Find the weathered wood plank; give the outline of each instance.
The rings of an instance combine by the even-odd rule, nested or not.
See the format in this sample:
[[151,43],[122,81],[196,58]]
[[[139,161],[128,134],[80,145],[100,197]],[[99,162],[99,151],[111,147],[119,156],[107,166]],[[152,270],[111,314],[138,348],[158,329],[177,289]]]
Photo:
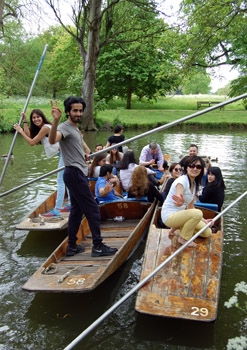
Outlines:
[[[219,294],[222,261],[223,239],[223,231],[219,229],[217,233],[208,238],[203,238],[199,237],[196,239],[197,247],[195,248],[187,247],[177,255],[151,278],[138,292],[136,303],[136,309],[138,312],[167,317],[184,318],[193,320],[208,321],[214,320],[217,316],[217,310]],[[156,212],[153,217],[150,227],[147,240],[141,274],[141,280],[153,271],[164,261],[175,252],[180,245],[178,241],[178,230],[174,236],[168,236],[169,229],[160,229],[156,228],[157,216],[161,214]],[[212,212],[206,211],[205,216],[212,217]]]

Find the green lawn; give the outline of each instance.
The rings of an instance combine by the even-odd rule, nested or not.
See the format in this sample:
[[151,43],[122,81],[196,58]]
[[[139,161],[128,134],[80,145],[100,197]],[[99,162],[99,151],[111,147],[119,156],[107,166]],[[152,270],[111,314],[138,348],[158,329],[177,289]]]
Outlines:
[[[98,112],[96,118],[97,126],[101,127],[106,124],[112,126],[118,123],[122,124],[126,128],[152,128],[198,113],[203,113],[203,109],[197,110],[197,101],[217,101],[222,102],[228,99],[223,96],[203,95],[183,96],[171,96],[160,98],[156,101],[139,101],[133,98],[132,105],[132,110],[125,110],[126,101],[116,99],[108,103],[107,109]],[[222,110],[217,109],[190,119],[182,125],[192,125],[207,127],[214,127],[225,128],[233,127],[240,128],[247,127],[247,112],[244,108],[241,99],[239,101],[229,104]],[[25,98],[15,97],[0,100],[0,132],[7,132],[13,130],[13,124],[19,121],[20,114],[25,105]],[[27,113],[28,117],[33,108],[40,108],[51,121],[51,116],[50,99],[32,97],[27,108]],[[63,101],[59,101],[59,105],[63,108]]]

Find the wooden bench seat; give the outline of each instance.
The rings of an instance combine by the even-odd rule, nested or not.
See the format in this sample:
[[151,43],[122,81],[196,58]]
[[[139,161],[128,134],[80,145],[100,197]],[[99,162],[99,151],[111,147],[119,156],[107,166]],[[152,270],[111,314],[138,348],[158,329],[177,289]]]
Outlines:
[[[197,101],[197,109],[200,109],[200,107],[207,106],[207,107],[211,107],[213,105],[221,103],[221,101]],[[221,108],[220,106],[220,110],[225,108],[224,107],[223,105]]]

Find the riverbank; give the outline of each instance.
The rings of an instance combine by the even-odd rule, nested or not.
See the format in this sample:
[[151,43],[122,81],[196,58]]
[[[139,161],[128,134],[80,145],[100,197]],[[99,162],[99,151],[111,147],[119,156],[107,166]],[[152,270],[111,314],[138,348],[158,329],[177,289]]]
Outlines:
[[[108,103],[104,110],[98,110],[95,118],[95,122],[99,130],[111,130],[114,125],[119,124],[123,125],[125,129],[130,129],[134,130],[139,129],[152,129],[188,116],[194,117],[173,127],[177,130],[185,130],[189,129],[198,130],[208,129],[237,130],[247,129],[247,113],[241,100],[225,106],[222,110],[216,109],[207,113],[203,113],[206,107],[198,109],[198,101],[207,101],[222,102],[228,100],[227,96],[205,95],[197,95],[183,96],[178,95],[159,98],[155,101],[140,101],[133,99],[131,110],[125,110],[126,101],[117,99]],[[6,99],[2,99],[0,105],[0,133],[9,132],[13,131],[13,124],[19,121],[21,112],[25,103],[25,98],[16,97]],[[50,103],[50,99],[32,97],[26,112],[28,117],[32,109],[37,108],[41,109],[52,122]],[[59,105],[63,107],[63,100],[58,100]]]

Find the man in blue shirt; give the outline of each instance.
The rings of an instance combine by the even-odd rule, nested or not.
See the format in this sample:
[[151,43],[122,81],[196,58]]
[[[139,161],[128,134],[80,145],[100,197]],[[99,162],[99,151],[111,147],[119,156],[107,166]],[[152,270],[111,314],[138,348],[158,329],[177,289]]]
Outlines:
[[101,166],[98,180],[97,181],[95,187],[95,195],[99,203],[103,201],[114,201],[123,199],[119,196],[119,195],[114,189],[114,188],[119,181],[118,178],[112,175],[113,166],[111,164],[107,164],[102,166]]

